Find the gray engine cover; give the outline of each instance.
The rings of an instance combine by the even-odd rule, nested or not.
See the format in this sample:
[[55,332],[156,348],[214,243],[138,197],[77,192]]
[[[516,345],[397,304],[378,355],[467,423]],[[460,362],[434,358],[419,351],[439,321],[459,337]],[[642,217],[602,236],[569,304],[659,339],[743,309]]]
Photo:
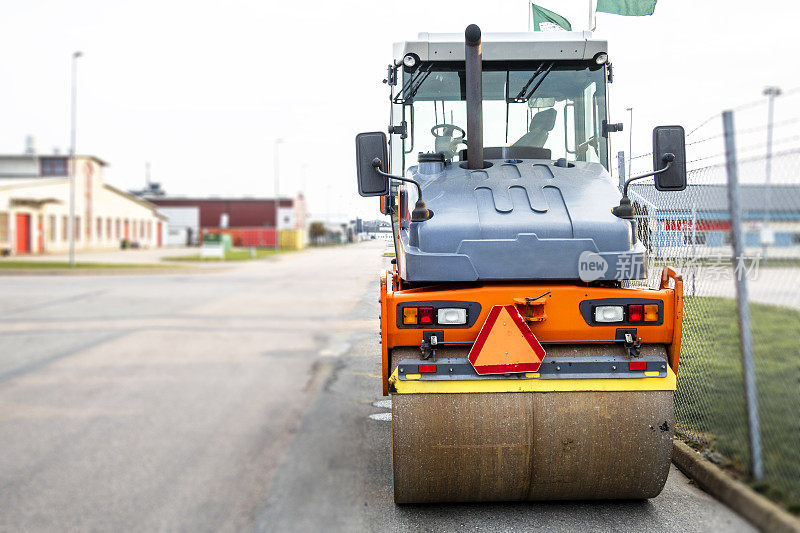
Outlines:
[[[482,170],[467,170],[458,163],[422,163],[409,169],[407,175],[421,184],[426,205],[435,215],[425,222],[413,222],[400,231],[400,272],[403,279],[415,281],[538,280],[591,280],[640,279],[646,276],[645,252],[641,245],[632,245],[632,224],[613,215],[610,209],[618,204],[621,195],[604,167],[596,163],[571,162],[575,167],[556,167],[548,160],[526,160],[516,163],[491,159],[492,167]],[[415,187],[408,189],[410,208],[416,200]]]

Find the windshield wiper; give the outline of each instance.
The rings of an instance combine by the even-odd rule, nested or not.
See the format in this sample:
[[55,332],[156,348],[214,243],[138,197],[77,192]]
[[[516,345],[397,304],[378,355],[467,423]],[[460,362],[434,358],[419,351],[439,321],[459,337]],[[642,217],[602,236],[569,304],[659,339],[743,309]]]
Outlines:
[[[528,101],[539,87],[544,80],[548,75],[554,66],[554,63],[550,63],[544,71],[542,70],[544,65],[540,65],[533,75],[514,98],[506,98],[507,103],[523,103]],[[541,76],[531,90],[529,92],[528,89],[541,73]]]
[[419,69],[411,78],[407,84],[405,84],[401,92],[394,98],[393,103],[398,104],[402,104],[411,99],[415,96],[422,84],[430,74],[433,66],[432,62],[426,66]]

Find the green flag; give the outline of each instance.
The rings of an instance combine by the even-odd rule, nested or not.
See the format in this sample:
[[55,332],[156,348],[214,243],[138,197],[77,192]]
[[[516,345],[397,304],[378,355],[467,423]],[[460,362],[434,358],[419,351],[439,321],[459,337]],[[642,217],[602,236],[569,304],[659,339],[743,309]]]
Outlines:
[[531,4],[533,16],[534,31],[547,31],[555,29],[557,27],[567,31],[571,31],[571,25],[567,19],[551,11],[534,4]]
[[656,6],[657,0],[597,0],[597,4],[596,11],[627,16],[641,16],[652,15]]

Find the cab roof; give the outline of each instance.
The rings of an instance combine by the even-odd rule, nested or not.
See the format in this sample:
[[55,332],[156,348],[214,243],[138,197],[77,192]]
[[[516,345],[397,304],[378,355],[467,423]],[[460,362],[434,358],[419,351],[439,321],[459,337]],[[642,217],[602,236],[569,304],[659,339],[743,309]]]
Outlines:
[[[484,61],[545,60],[590,60],[599,52],[607,52],[607,41],[592,39],[592,32],[588,31],[575,32],[557,31],[553,32],[488,33],[482,34],[482,56]],[[420,33],[417,40],[395,43],[393,48],[395,64],[400,62],[407,53],[415,53],[423,61],[464,61],[464,33]]]

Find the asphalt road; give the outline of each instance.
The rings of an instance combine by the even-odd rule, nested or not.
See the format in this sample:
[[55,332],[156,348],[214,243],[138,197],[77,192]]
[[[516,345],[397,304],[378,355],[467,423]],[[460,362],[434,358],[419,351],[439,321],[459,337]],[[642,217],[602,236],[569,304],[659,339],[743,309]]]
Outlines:
[[241,265],[221,272],[100,276],[0,276],[0,530],[243,530],[290,531],[523,530],[750,530],[745,521],[695,487],[674,468],[662,495],[648,502],[395,506],[391,497],[390,427],[386,400],[380,396],[377,285],[384,244],[376,241],[343,247],[319,249]]

